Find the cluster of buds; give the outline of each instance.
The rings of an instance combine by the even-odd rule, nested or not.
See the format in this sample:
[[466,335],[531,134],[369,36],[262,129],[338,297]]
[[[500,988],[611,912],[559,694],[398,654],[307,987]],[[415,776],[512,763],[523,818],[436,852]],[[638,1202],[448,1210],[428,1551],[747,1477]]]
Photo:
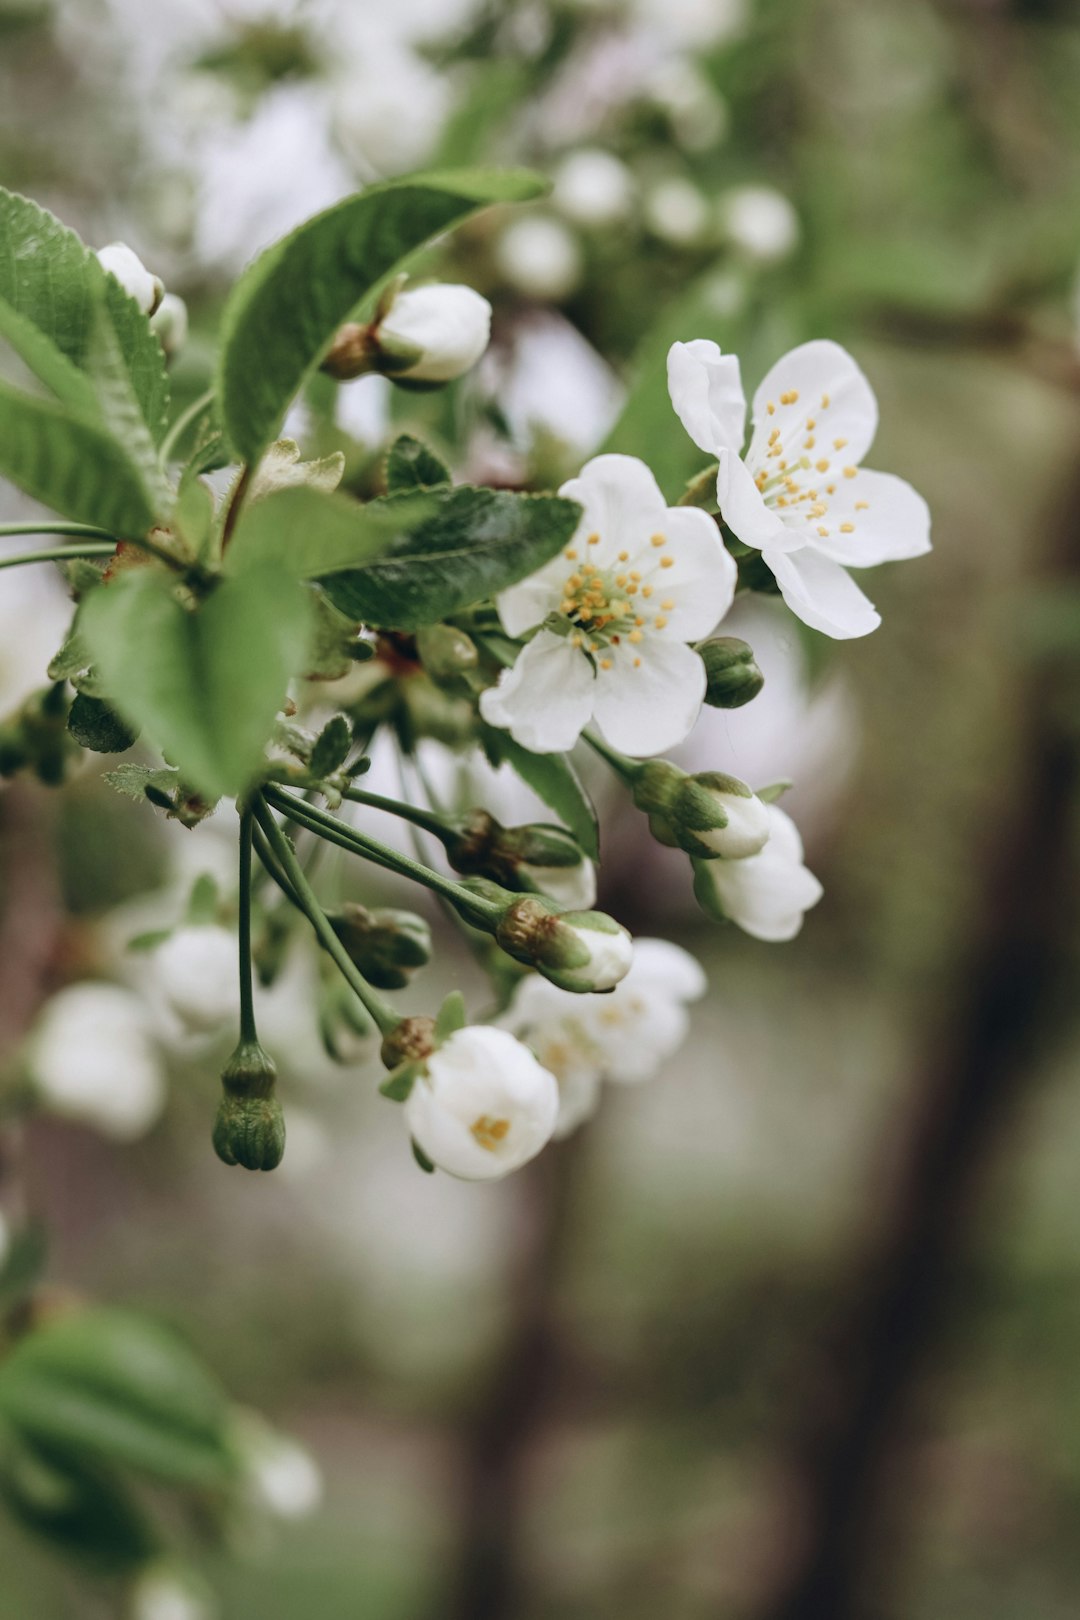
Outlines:
[[632,790],[635,804],[648,815],[651,832],[664,845],[681,848],[695,858],[741,860],[758,854],[769,839],[770,825],[767,807],[746,783],[722,772],[704,772],[690,775],[669,762],[660,760],[643,764],[635,774]]
[[514,893],[541,894],[563,906],[585,909],[591,906],[596,892],[594,868],[572,835],[564,827],[537,823],[507,829],[485,810],[476,809],[439,833],[453,869],[464,876],[485,878]]
[[267,1171],[276,1169],[284,1154],[286,1129],[281,1105],[275,1096],[276,1065],[257,1040],[240,1040],[221,1075],[223,1092],[213,1130],[213,1146],[219,1158],[228,1165],[241,1165],[244,1169]]
[[427,965],[431,958],[431,938],[429,926],[420,916],[404,910],[386,908],[370,911],[358,903],[348,903],[327,916],[352,961],[369,983],[382,990],[397,990],[405,987],[415,971]]
[[496,942],[509,956],[536,969],[545,978],[562,989],[579,993],[601,992],[613,989],[629,971],[633,950],[631,935],[606,913],[591,910],[565,911],[539,895],[525,895],[507,904],[493,931]]
[[488,347],[492,306],[478,293],[468,286],[440,284],[408,286],[402,276],[385,293],[370,323],[348,323],[339,330],[321,368],[340,381],[378,372],[405,386],[427,388],[451,382],[473,367]]

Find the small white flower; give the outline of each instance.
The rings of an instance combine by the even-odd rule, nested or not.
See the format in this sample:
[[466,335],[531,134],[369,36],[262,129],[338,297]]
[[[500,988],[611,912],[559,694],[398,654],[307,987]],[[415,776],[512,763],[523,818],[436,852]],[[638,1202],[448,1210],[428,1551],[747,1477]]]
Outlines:
[[219,1029],[236,1014],[239,1004],[239,980],[236,936],[213,923],[179,928],[153,952],[152,963],[163,1000],[189,1030],[206,1033]]
[[298,1520],[309,1516],[319,1507],[323,1494],[323,1479],[320,1469],[311,1454],[295,1440],[274,1430],[256,1413],[242,1412],[237,1420],[236,1441],[248,1487],[255,1506],[274,1517],[284,1520]]
[[789,200],[779,191],[767,186],[743,186],[728,191],[720,201],[720,217],[727,235],[748,258],[764,265],[779,262],[793,251],[799,240],[800,226],[798,215]]
[[116,279],[144,313],[149,316],[157,309],[164,295],[164,288],[161,280],[149,272],[132,249],[122,242],[114,242],[97,251],[96,256],[104,269]]
[[609,227],[623,222],[632,210],[636,193],[634,176],[620,158],[600,148],[584,147],[568,155],[561,164],[555,177],[552,199],[556,207],[572,222],[586,228]]
[[491,304],[471,287],[461,285],[436,284],[406,288],[396,296],[391,307],[378,324],[377,337],[392,355],[397,348],[405,354],[418,351],[418,358],[392,375],[422,381],[443,382],[455,379],[475,365],[489,345],[491,316]]
[[619,454],[596,457],[559,492],[583,505],[583,517],[563,555],[497,598],[498,613],[509,636],[519,636],[535,626],[543,626],[496,685],[480,697],[481,714],[489,724],[506,728],[522,746],[540,754],[570,749],[592,718],[613,746],[637,757],[659,753],[683,740],[693,727],[705,694],[705,670],[701,659],[686,643],[707,635],[731,607],[737,571],[710,516],[691,507],[668,508],[652,474],[641,461]]
[[770,824],[770,838],[759,854],[736,861],[714,860],[696,866],[695,889],[704,892],[703,899],[752,936],[771,943],[794,939],[802,927],[804,913],[820,901],[823,891],[820,883],[804,864],[802,841],[793,820],[776,805],[766,806]]
[[131,1593],[130,1610],[131,1620],[210,1620],[217,1611],[203,1585],[188,1573],[162,1563],[148,1566],[137,1579]]
[[709,211],[703,194],[690,180],[676,176],[660,181],[646,196],[645,219],[652,232],[663,240],[681,246],[690,246],[701,240],[709,223]]
[[146,1132],[160,1114],[165,1098],[165,1079],[159,1054],[147,1031],[146,1015],[138,996],[108,983],[81,983],[62,990],[47,1003],[31,1038],[27,1064],[42,1100],[56,1114],[90,1124],[119,1140],[133,1140]]
[[687,1004],[703,995],[707,983],[699,964],[690,954],[665,940],[637,939],[631,971],[609,996],[587,999],[559,989],[537,975],[522,980],[501,1022],[534,1050],[540,1062],[555,1075],[559,1085],[560,1103],[556,1137],[566,1137],[596,1110],[602,1080],[637,1083],[652,1079],[684,1041],[689,1023]]
[[582,256],[577,238],[559,221],[541,215],[517,220],[505,229],[498,240],[496,258],[500,272],[517,290],[534,299],[557,301],[566,297],[577,287],[582,271]]
[[331,104],[334,131],[350,163],[367,180],[380,179],[418,168],[427,161],[436,146],[453,101],[449,76],[431,66],[422,56],[385,34],[373,29],[369,6],[352,6],[341,9],[357,23],[357,52],[343,60]]
[[499,1179],[534,1158],[552,1137],[559,1106],[558,1083],[526,1047],[503,1029],[473,1025],[457,1031],[429,1057],[405,1104],[406,1124],[419,1147],[435,1165],[464,1180]]
[[671,402],[694,443],[718,459],[717,499],[723,519],[742,543],[760,550],[789,608],[808,625],[840,640],[866,634],[878,627],[880,615],[845,570],[918,556],[930,550],[929,513],[924,501],[902,478],[859,467],[873,439],[879,414],[871,387],[850,354],[832,341],[818,340],[801,345],[776,363],[753,396],[751,444],[741,458],[746,408],[737,358],[707,339],[674,344],[667,359]]

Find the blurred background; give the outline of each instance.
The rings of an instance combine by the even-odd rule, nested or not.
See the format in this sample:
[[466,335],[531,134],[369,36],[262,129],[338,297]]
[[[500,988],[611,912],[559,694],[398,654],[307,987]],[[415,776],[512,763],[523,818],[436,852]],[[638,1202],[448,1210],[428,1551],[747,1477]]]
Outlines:
[[[482,217],[430,258],[433,271],[477,286],[496,306],[493,349],[477,373],[435,396],[397,394],[379,378],[313,390],[291,427],[312,450],[345,449],[349,487],[369,490],[389,434],[408,427],[436,445],[461,476],[528,487],[558,483],[602,444],[645,456],[673,498],[701,463],[665,398],[662,360],[673,338],[712,337],[741,356],[748,393],[777,355],[808,337],[831,336],[853,350],[879,395],[882,425],[869,462],[907,477],[930,501],[935,552],[867,581],[885,624],[865,641],[827,644],[765,598],[741,603],[727,627],[751,641],[767,680],[763,696],[738,713],[708,711],[686,757],[760,782],[792,777],[789,807],[827,892],[795,943],[770,947],[696,912],[683,863],[661,859],[626,806],[608,825],[600,902],[640,934],[672,936],[702,959],[711,981],[682,1054],[649,1086],[608,1088],[598,1117],[508,1183],[476,1186],[418,1174],[371,1065],[341,1069],[319,1047],[306,960],[267,996],[263,1032],[283,1071],[290,1153],[274,1177],[238,1178],[210,1155],[207,1128],[228,1035],[179,1035],[153,1007],[127,1048],[134,1100],[109,1117],[83,1118],[70,1097],[10,1124],[0,1165],[0,1243],[28,1211],[49,1229],[48,1286],[147,1311],[179,1327],[233,1396],[300,1441],[309,1460],[276,1506],[290,1524],[216,1539],[178,1522],[178,1554],[213,1594],[143,1602],[138,1620],[299,1620],[647,1620],[1071,1620],[1080,1610],[1080,1024],[1076,998],[1080,590],[1080,12],[1063,0],[502,0],[155,0],[0,0],[0,179],[52,209],[95,247],[121,237],[188,303],[192,329],[172,368],[180,406],[206,388],[224,293],[259,247],[360,184],[426,165],[529,163],[554,178],[548,202]],[[61,794],[20,780],[0,796],[0,1041],[13,1078],[49,996],[80,979],[106,980],[152,1003],[153,957],[125,949],[133,935],[175,924],[200,873],[229,882],[235,854],[225,813],[190,831],[110,793],[93,758]],[[131,1594],[0,1512],[0,1616],[44,1620],[124,1614]],[[0,582],[0,710],[39,686],[70,612],[58,582],[16,569]],[[476,1007],[484,992],[447,946],[411,994],[429,1006],[460,977]],[[131,1008],[116,1004],[95,1034],[103,1053]]]

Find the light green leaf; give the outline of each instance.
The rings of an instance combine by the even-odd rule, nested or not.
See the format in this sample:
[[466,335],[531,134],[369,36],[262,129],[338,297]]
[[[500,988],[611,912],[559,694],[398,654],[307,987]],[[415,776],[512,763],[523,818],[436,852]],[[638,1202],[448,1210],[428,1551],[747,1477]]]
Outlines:
[[154,526],[157,516],[153,501],[137,469],[121,447],[106,431],[56,403],[22,394],[0,382],[0,474],[65,518],[101,527],[118,538],[141,537]]
[[[405,534],[370,564],[320,581],[332,601],[345,613],[374,625],[407,631],[441,620],[524,579],[554,557],[572,535],[580,516],[580,506],[561,497],[460,486],[430,491],[425,498],[434,503],[434,515]],[[417,497],[391,496],[364,509],[370,514],[396,511],[396,503]]]
[[593,860],[599,860],[599,833],[596,812],[575,768],[568,756],[556,754],[533,754],[520,745],[507,733],[492,727],[481,726],[481,742],[492,765],[507,763],[559,818],[572,833],[584,852]]
[[246,506],[225,554],[225,571],[232,574],[271,563],[301,578],[314,578],[352,568],[384,553],[394,539],[434,510],[431,498],[422,494],[400,498],[400,504],[377,501],[362,505],[346,496],[304,487],[282,489],[251,506]]
[[154,569],[127,573],[87,598],[80,611],[79,630],[92,654],[100,683],[116,710],[145,731],[193,788],[208,798],[240,793],[255,780],[290,678],[302,668],[309,638],[309,604],[303,587],[279,569],[269,565],[224,582],[193,611],[176,600],[170,580]]
[[73,1456],[126,1466],[165,1480],[204,1486],[227,1478],[234,1466],[226,1439],[228,1408],[224,1395],[186,1346],[161,1326],[125,1310],[95,1309],[61,1316],[22,1338],[0,1367],[0,1415],[21,1437],[62,1457]]
[[450,471],[428,446],[411,435],[403,434],[391,446],[386,459],[386,485],[388,493],[394,494],[402,491],[437,487],[451,483]]
[[454,1033],[467,1026],[467,1013],[463,995],[458,989],[449,993],[441,1004],[435,1021],[434,1036],[437,1043],[443,1043]]
[[87,376],[30,320],[4,298],[0,296],[0,333],[28,368],[61,403],[91,418],[96,416],[98,408],[95,392]]
[[235,285],[223,318],[219,388],[226,430],[241,458],[253,464],[278,433],[289,403],[328,349],[339,326],[417,249],[486,204],[529,200],[543,193],[545,182],[526,172],[453,171],[418,175],[372,187],[313,218],[257,258]]

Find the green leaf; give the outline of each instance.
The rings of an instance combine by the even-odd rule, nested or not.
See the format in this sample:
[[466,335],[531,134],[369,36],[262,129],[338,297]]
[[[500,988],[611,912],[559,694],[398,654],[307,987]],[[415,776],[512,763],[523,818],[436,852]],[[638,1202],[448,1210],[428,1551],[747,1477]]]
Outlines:
[[142,537],[156,522],[156,511],[138,471],[119,444],[102,429],[58,404],[21,394],[0,382],[0,474],[65,518],[101,527],[118,538]]
[[246,506],[225,554],[225,570],[231,574],[271,562],[301,578],[314,578],[352,568],[382,554],[407,524],[414,524],[433,511],[432,497],[419,494],[399,498],[400,504],[378,501],[362,505],[348,497],[304,487],[282,489],[251,506]]
[[[572,535],[580,516],[580,506],[561,497],[459,486],[431,491],[425,498],[435,503],[435,513],[396,541],[370,564],[320,580],[328,596],[342,611],[373,625],[407,631],[441,620],[527,577],[554,557]],[[415,499],[411,496],[391,496],[364,509],[394,512],[397,502]]]
[[188,828],[196,826],[213,812],[216,802],[214,798],[205,799],[197,795],[181,781],[179,772],[169,767],[153,768],[127,763],[103,775],[103,780],[117,792],[140,801],[145,799]]
[[223,315],[219,391],[226,430],[242,460],[253,464],[278,433],[289,403],[328,349],[339,326],[417,249],[486,204],[529,200],[543,193],[545,182],[525,172],[465,171],[418,175],[371,187],[313,218],[259,256],[236,283]]
[[109,705],[101,699],[82,692],[77,692],[68,715],[67,727],[70,734],[80,746],[94,752],[107,754],[125,752],[137,739],[137,732],[131,729]]
[[13,1233],[7,1250],[0,1265],[0,1316],[27,1299],[34,1292],[43,1272],[47,1255],[47,1235],[44,1227],[34,1221]]
[[321,779],[330,775],[343,765],[352,747],[352,735],[350,726],[342,715],[335,715],[322,730],[315,742],[311,753],[309,765],[313,777]]
[[52,393],[60,402],[91,418],[98,412],[97,399],[89,379],[37,326],[4,298],[0,296],[0,332],[27,367]]
[[593,860],[599,860],[599,833],[596,812],[575,768],[568,756],[556,754],[534,754],[522,747],[507,733],[492,727],[481,726],[481,741],[488,759],[493,765],[508,764],[560,819],[573,834],[583,851]]
[[57,1456],[48,1449],[30,1444],[27,1440],[9,1437],[0,1457],[0,1495],[8,1512],[28,1529],[44,1539],[63,1555],[78,1560],[102,1575],[121,1574],[142,1566],[159,1550],[159,1537],[134,1497],[112,1470],[72,1456]]
[[156,513],[163,518],[171,512],[173,498],[163,472],[154,439],[146,422],[114,327],[108,312],[106,291],[104,287],[93,297],[87,353],[87,363],[94,386],[101,423],[115,441],[120,444],[135,467]]
[[102,297],[143,418],[155,443],[161,441],[166,421],[168,389],[163,352],[145,316],[115,278],[107,274],[78,236],[45,210],[29,200],[0,187],[0,297],[41,332],[81,372],[89,369],[95,303]]
[[449,993],[444,1000],[436,1016],[434,1034],[437,1043],[445,1042],[453,1033],[467,1026],[467,1012],[463,996],[460,991],[456,990]]
[[256,777],[290,678],[302,668],[309,637],[309,603],[302,587],[281,570],[269,565],[222,583],[193,612],[175,599],[170,580],[156,571],[142,570],[124,575],[89,596],[80,610],[79,630],[92,654],[100,684],[117,710],[142,730],[178,768],[184,780],[208,799],[242,792]]
[[387,454],[385,474],[387,491],[392,494],[407,490],[432,488],[451,483],[450,472],[436,455],[423,443],[411,435],[403,434],[395,442]]
[[227,1478],[234,1466],[226,1435],[228,1406],[223,1393],[186,1346],[165,1328],[127,1311],[100,1308],[57,1317],[21,1339],[0,1368],[0,1415],[20,1437],[55,1454],[124,1466],[172,1482],[206,1486]]
[[48,678],[52,681],[68,680],[86,671],[90,663],[89,654],[78,636],[74,622],[69,629],[62,645],[48,666],[47,671]]
[[195,879],[188,900],[184,918],[185,925],[191,927],[205,926],[215,923],[218,919],[220,899],[217,881],[212,874],[203,872]]

